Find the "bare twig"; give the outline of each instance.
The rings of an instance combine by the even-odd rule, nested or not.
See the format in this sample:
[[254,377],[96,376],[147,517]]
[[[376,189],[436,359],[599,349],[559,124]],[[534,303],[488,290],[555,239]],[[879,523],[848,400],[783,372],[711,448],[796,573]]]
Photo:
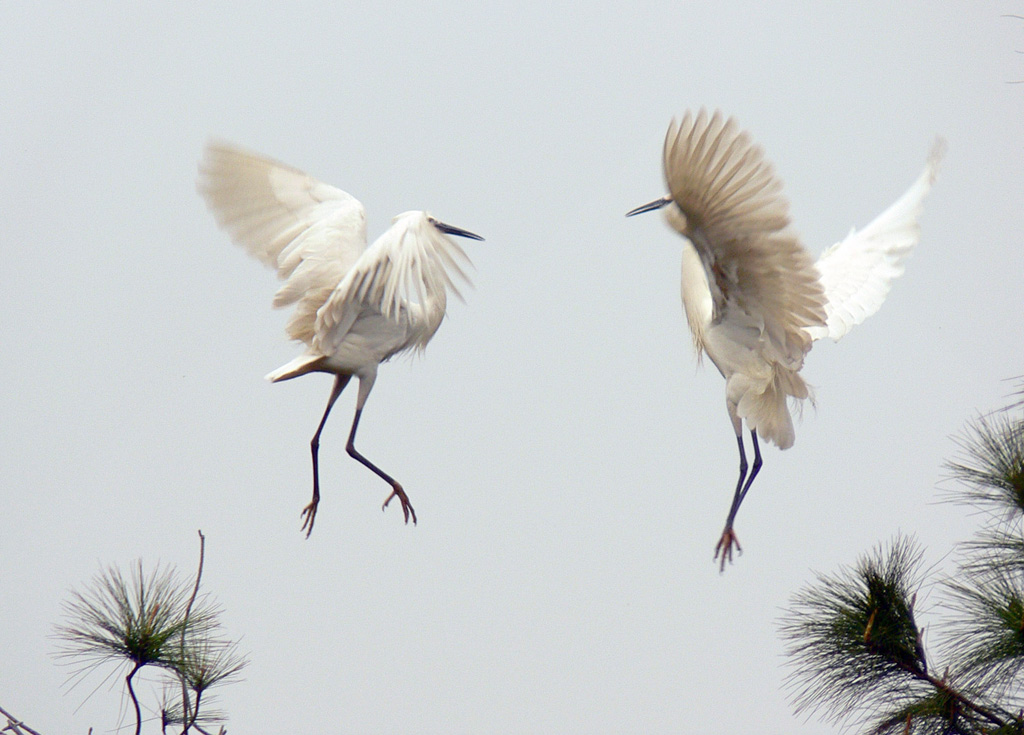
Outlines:
[[142,719],[140,704],[134,690],[132,680],[137,671],[144,665],[140,662],[136,662],[134,667],[126,677],[126,683],[129,694],[133,703],[136,715],[136,728],[135,735],[140,735]]
[[900,667],[919,680],[927,682],[944,694],[950,697],[964,707],[974,712],[998,727],[1005,727],[1008,723],[990,710],[981,705],[976,703],[941,679],[929,674],[919,665],[913,665],[901,664]]
[[0,729],[0,733],[9,731],[15,735],[39,735],[41,734],[18,720],[12,715],[0,707],[0,715],[7,719],[7,724],[4,728]]
[[[200,548],[198,568],[195,582],[191,596],[187,604],[182,628],[181,647],[181,660],[185,661],[185,638],[189,616],[198,593],[203,569],[205,552],[205,537],[201,530],[197,530],[200,541]],[[190,728],[194,725],[198,715],[198,698],[193,712],[185,678],[182,677],[183,724],[184,723],[183,735],[187,735]]]

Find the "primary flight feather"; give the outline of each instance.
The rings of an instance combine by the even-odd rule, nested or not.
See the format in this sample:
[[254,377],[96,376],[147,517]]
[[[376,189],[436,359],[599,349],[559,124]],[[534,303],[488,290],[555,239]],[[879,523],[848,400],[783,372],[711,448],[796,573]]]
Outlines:
[[[681,281],[683,306],[698,356],[705,352],[726,380],[726,404],[740,452],[740,473],[723,534],[714,551],[723,568],[738,543],[733,527],[736,514],[762,464],[758,436],[786,450],[796,438],[788,401],[807,399],[810,392],[799,371],[814,341],[826,336],[837,340],[878,309],[920,235],[918,220],[924,199],[934,181],[944,145],[937,141],[924,171],[904,195],[860,232],[853,231],[814,262],[790,227],[788,207],[780,182],[762,151],[733,119],[702,109],[670,124],[663,149],[664,172],[669,195],[630,211],[627,216],[663,208],[667,222],[685,238]],[[742,435],[744,421],[750,431],[755,455],[749,476]]]
[[396,215],[390,228],[368,248],[364,206],[348,193],[319,181],[294,168],[222,142],[210,142],[200,165],[199,189],[219,224],[250,254],[274,269],[284,282],[273,298],[274,307],[295,306],[286,330],[290,337],[307,345],[304,353],[266,376],[272,381],[286,380],[312,372],[328,372],[336,376],[327,407],[311,442],[314,496],[303,512],[303,530],[311,534],[320,497],[318,463],[319,438],[334,403],[353,375],[360,379],[356,408],[346,447],[349,454],[387,482],[393,488],[383,507],[398,496],[406,521],[417,518],[403,486],[355,450],[354,441],[362,410],[376,377],[378,365],[398,353],[426,347],[444,318],[449,290],[458,295],[452,275],[469,282],[461,265],[470,261],[450,234],[481,241],[481,236],[441,222],[422,210]]

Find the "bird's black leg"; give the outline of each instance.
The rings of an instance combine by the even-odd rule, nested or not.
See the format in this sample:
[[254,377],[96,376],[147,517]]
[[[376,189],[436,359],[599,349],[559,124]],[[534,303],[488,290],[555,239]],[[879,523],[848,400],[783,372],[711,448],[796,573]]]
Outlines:
[[742,500],[744,483],[748,468],[742,436],[737,436],[737,440],[740,457],[739,476],[727,520],[727,528],[731,526],[739,506]]
[[740,471],[733,499],[722,536],[715,548],[715,560],[721,555],[720,570],[723,570],[727,559],[731,564],[733,545],[742,554],[742,550],[733,528],[733,523],[740,506],[762,465],[762,461],[756,431],[751,431],[755,456],[750,475],[746,475],[748,467],[741,434],[736,436],[740,455]]
[[404,490],[400,484],[386,473],[376,466],[357,451],[354,445],[354,441],[362,409],[357,407],[346,447],[348,454],[378,475],[392,487],[392,492],[383,504],[382,510],[387,507],[393,497],[397,496],[401,502],[406,524],[412,518],[413,524],[417,523],[416,514]]
[[756,477],[762,465],[762,460],[756,431],[751,431],[752,441],[755,453],[755,458],[749,475],[741,493],[739,499],[731,513],[730,520],[733,520],[741,504],[745,498],[755,477]]
[[311,441],[311,447],[313,470],[313,493],[311,502],[305,508],[302,513],[304,519],[300,531],[305,529],[307,539],[312,531],[319,501],[319,484],[318,459],[319,439],[329,414],[334,404],[351,378],[351,375],[343,374],[337,374],[336,378],[324,413],[316,432]]

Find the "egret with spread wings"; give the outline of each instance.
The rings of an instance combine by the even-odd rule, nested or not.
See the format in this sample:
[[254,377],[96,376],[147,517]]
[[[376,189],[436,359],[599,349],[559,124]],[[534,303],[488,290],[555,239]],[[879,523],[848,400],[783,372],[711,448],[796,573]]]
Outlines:
[[200,167],[199,190],[222,227],[250,254],[276,270],[284,283],[274,297],[274,307],[295,306],[287,328],[290,337],[307,345],[304,353],[266,376],[274,383],[314,372],[334,373],[335,378],[326,409],[311,442],[314,495],[303,511],[303,530],[311,534],[320,497],[318,462],[319,438],[333,405],[353,375],[360,379],[355,414],[346,447],[349,454],[388,483],[392,489],[383,506],[398,497],[406,520],[416,522],[416,514],[402,485],[355,450],[354,442],[362,410],[376,378],[379,363],[408,350],[423,350],[444,319],[448,289],[458,295],[452,275],[469,282],[460,264],[469,264],[465,253],[449,234],[481,241],[481,236],[441,222],[422,210],[396,215],[390,228],[367,249],[364,205],[344,191],[323,183],[294,168],[218,141],[209,144]]
[[[795,433],[787,401],[808,399],[810,390],[799,373],[813,342],[826,336],[836,340],[877,311],[920,235],[918,221],[925,197],[935,179],[944,144],[938,140],[923,173],[898,200],[861,231],[853,231],[813,261],[792,230],[782,186],[761,150],[732,118],[702,110],[695,115],[691,112],[669,126],[664,145],[663,164],[669,195],[632,210],[627,216],[663,208],[667,222],[685,238],[682,262],[682,302],[698,357],[706,353],[726,380],[726,405],[739,445],[740,472],[725,527],[714,553],[723,567],[739,544],[733,528],[735,516],[762,464],[758,436],[785,450],[793,444]],[[742,433],[744,420],[750,432],[755,456],[749,474]]]

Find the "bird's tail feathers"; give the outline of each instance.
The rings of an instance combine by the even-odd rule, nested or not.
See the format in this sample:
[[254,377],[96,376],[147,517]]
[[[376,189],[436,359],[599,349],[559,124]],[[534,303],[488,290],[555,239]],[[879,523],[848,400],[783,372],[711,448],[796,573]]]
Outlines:
[[325,359],[322,355],[309,353],[299,356],[267,375],[266,379],[272,382],[278,382],[301,376],[308,373],[317,371]]
[[772,368],[770,375],[760,379],[736,373],[730,379],[730,392],[736,391],[739,396],[737,407],[737,414],[746,421],[748,427],[757,432],[761,438],[775,444],[781,449],[788,449],[795,441],[794,426],[787,399],[792,398],[798,402],[812,397],[810,388],[798,373],[777,365]]

